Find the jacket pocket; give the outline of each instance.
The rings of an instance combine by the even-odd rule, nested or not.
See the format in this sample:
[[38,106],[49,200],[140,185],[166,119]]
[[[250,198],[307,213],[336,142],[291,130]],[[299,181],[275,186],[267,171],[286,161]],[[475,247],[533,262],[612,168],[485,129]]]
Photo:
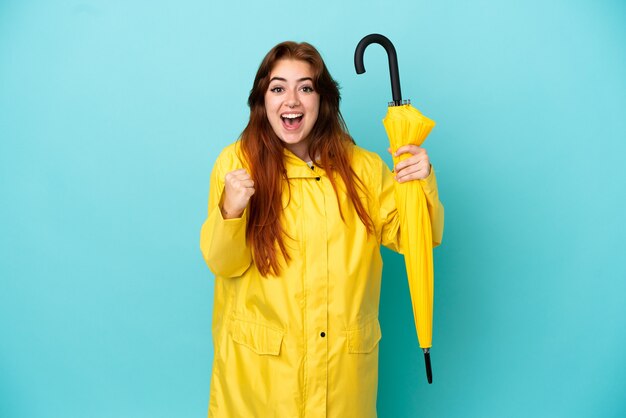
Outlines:
[[237,343],[249,348],[259,355],[279,355],[284,333],[276,329],[260,324],[237,319],[233,319],[230,332],[231,338]]
[[347,340],[349,353],[369,353],[373,351],[382,337],[380,326],[378,318],[373,318],[358,328],[347,330]]

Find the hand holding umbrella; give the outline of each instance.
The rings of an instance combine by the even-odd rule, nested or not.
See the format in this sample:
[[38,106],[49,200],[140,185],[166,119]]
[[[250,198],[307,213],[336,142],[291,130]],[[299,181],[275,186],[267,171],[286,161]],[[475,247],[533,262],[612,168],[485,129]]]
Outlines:
[[394,168],[395,177],[398,182],[402,182],[421,179],[426,179],[430,173],[430,162],[425,148],[420,147],[416,145],[408,144],[410,145],[404,145],[397,149],[395,153],[394,153],[389,146],[388,151],[394,157],[399,157],[403,154],[408,154],[407,158],[401,160]]
[[[416,328],[420,346],[424,352],[428,383],[432,383],[432,370],[430,358],[430,349],[432,345],[432,329],[434,282],[432,247],[432,233],[426,198],[421,185],[418,181],[395,183],[395,196],[401,227],[401,247],[404,254]],[[396,51],[389,39],[380,34],[371,34],[361,40],[355,50],[355,67],[358,74],[364,73],[363,56],[368,44],[378,43],[386,49],[388,55],[392,88],[393,101],[389,103],[388,111],[383,121],[394,157],[394,165],[410,156],[406,154],[396,156],[395,152],[403,145],[412,144],[420,146],[435,125],[434,121],[424,116],[407,101],[402,100],[401,95]]]

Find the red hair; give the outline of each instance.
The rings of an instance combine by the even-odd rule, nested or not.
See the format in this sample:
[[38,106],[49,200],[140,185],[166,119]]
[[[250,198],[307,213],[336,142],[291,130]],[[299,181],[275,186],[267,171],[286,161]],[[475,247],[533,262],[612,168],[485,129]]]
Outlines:
[[[313,71],[313,86],[320,96],[320,101],[318,117],[308,137],[308,155],[317,157],[315,163],[326,171],[337,195],[338,191],[334,173],[338,174],[345,186],[346,192],[360,219],[371,234],[374,230],[373,223],[357,194],[357,189],[366,190],[351,166],[351,152],[354,142],[348,131],[339,109],[340,96],[338,84],[330,75],[320,54],[313,46],[307,43],[283,42],[272,48],[264,58],[256,74],[248,100],[250,111],[249,121],[240,138],[241,148],[248,163],[255,186],[255,193],[250,200],[246,233],[247,239],[252,249],[254,262],[261,275],[280,274],[279,251],[288,263],[290,259],[284,241],[286,231],[280,221],[283,208],[281,198],[284,187],[289,187],[283,160],[283,143],[273,130],[267,118],[265,106],[265,94],[269,86],[269,76],[276,62],[282,59],[300,60],[310,64]],[[339,208],[343,220],[341,204]]]

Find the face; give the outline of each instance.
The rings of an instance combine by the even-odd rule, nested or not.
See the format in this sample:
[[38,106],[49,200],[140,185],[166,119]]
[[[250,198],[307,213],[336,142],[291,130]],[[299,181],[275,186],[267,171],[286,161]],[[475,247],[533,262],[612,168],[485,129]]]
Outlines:
[[270,74],[270,83],[265,95],[265,106],[268,119],[274,131],[288,149],[301,159],[309,161],[307,153],[308,144],[305,139],[311,131],[318,117],[320,100],[319,95],[314,89],[313,82],[313,72],[309,63],[298,60],[284,59],[276,62]]

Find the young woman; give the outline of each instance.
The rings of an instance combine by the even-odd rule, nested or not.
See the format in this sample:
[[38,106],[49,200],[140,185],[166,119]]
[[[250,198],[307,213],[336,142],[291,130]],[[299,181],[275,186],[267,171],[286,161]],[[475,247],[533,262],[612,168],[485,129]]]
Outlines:
[[224,149],[216,161],[211,178],[208,217],[201,229],[201,251],[215,278],[213,324],[214,356],[208,417],[375,417],[378,373],[378,345],[381,335],[378,319],[382,264],[380,244],[399,251],[399,222],[394,199],[394,182],[421,181],[427,196],[435,246],[440,243],[443,229],[443,207],[439,201],[435,176],[424,148],[404,145],[396,153],[412,155],[395,166],[395,177],[378,155],[357,147],[348,133],[339,110],[340,94],[317,49],[306,43],[283,42],[270,50],[260,65],[248,101],[251,119],[238,141]]

